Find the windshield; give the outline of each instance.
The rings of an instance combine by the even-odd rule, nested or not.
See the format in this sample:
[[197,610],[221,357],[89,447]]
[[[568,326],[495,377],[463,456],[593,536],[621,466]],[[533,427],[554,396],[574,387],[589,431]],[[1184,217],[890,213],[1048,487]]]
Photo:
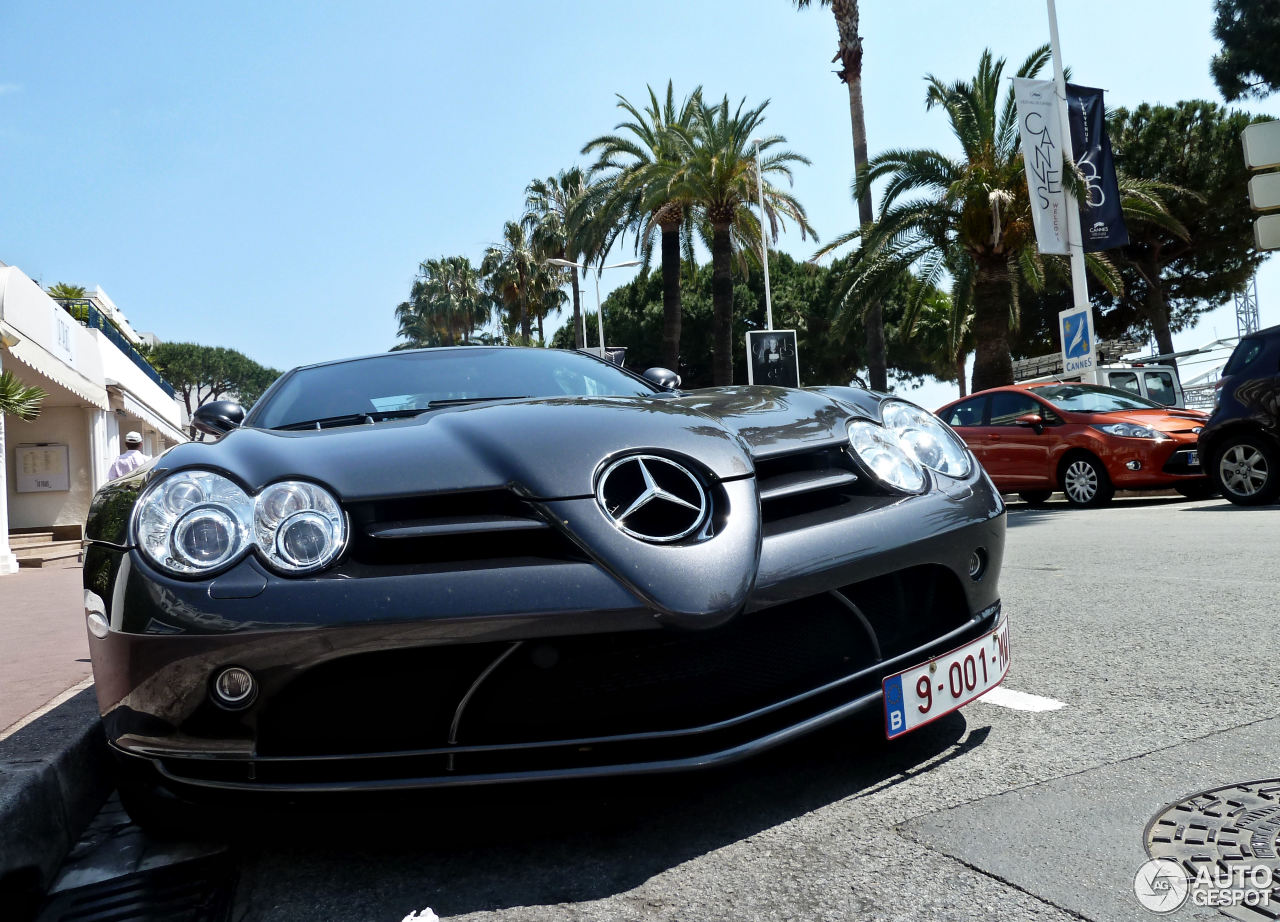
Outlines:
[[312,422],[370,415],[377,419],[413,415],[440,406],[505,398],[583,396],[638,396],[654,394],[657,389],[610,364],[583,354],[565,351],[528,348],[461,347],[453,349],[395,353],[299,369],[286,377],[260,401],[245,424],[261,428],[284,428]]
[[1035,388],[1034,393],[1062,410],[1087,413],[1155,409],[1168,409],[1161,405],[1138,395],[1119,389],[1096,385],[1080,384],[1062,384]]

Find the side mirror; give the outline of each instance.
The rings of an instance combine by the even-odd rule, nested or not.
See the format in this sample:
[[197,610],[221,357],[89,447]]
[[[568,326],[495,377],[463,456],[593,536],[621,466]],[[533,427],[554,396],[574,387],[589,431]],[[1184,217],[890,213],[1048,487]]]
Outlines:
[[219,438],[241,426],[245,416],[244,409],[233,400],[222,400],[207,403],[199,407],[192,415],[191,423],[194,428],[209,435]]
[[671,391],[678,389],[681,383],[681,377],[671,370],[661,367],[651,367],[644,371],[643,377],[647,380],[664,390]]
[[1042,434],[1044,430],[1044,424],[1042,418],[1037,414],[1032,413],[1020,416],[1015,420],[1016,424],[1023,426],[1027,426],[1033,429],[1037,435]]

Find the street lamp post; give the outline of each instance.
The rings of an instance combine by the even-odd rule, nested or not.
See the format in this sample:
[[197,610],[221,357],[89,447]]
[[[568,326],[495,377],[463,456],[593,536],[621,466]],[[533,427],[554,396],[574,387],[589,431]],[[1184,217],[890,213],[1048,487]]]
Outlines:
[[768,246],[765,228],[765,215],[760,154],[760,139],[752,139],[755,151],[760,228],[761,232],[762,254],[766,308],[766,329],[773,330],[768,253]]
[[[599,339],[599,354],[601,358],[606,358],[603,322],[603,311],[599,285],[600,276],[604,270],[609,269],[640,265],[641,260],[632,260],[599,267],[596,272],[595,283],[597,298],[598,331]],[[551,265],[566,267],[588,271],[590,267],[569,260],[557,258],[550,258],[544,261]],[[586,345],[585,320],[584,316],[583,321],[583,333],[584,349]]]

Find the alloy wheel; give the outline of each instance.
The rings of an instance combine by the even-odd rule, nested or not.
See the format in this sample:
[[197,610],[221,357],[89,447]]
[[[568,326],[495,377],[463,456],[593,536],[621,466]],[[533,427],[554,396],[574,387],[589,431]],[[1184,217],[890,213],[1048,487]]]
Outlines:
[[1072,462],[1067,468],[1064,477],[1064,490],[1073,501],[1082,505],[1090,503],[1097,495],[1099,487],[1098,477],[1093,465],[1087,461],[1081,459]]
[[1254,446],[1246,443],[1240,443],[1231,446],[1223,453],[1219,461],[1218,473],[1224,488],[1236,495],[1246,497],[1254,496],[1267,483],[1270,472],[1266,456]]

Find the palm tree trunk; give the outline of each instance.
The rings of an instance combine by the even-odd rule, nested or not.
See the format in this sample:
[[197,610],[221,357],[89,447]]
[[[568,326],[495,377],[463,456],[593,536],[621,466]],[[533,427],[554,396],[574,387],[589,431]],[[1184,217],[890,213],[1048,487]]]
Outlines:
[[661,223],[661,250],[663,281],[663,304],[664,310],[662,359],[665,366],[679,374],[679,359],[682,324],[681,281],[681,260],[679,238],[681,221]]
[[572,278],[573,316],[575,349],[583,349],[585,345],[583,334],[583,328],[580,301],[580,289],[577,269],[572,269]]
[[[838,58],[843,66],[838,75],[848,89],[856,177],[863,175],[868,163],[868,148],[862,92],[862,68],[863,50],[859,27],[859,10],[857,0],[832,0],[831,7],[837,25],[839,45]],[[887,362],[883,323],[882,303],[877,299],[866,306],[864,316],[869,387],[875,390],[887,391]],[[870,189],[867,189],[858,201],[860,226],[865,230],[874,220]]]
[[531,326],[527,301],[527,285],[525,277],[523,273],[520,274],[520,289],[521,308],[520,321],[521,333],[523,341],[521,344],[527,346],[531,339]]
[[956,356],[955,363],[956,376],[959,390],[959,398],[963,398],[967,396],[966,379],[965,375],[966,371],[966,354],[962,353]]
[[544,325],[544,320],[545,314],[539,313],[537,319],[540,344],[545,344]]
[[977,261],[974,289],[974,336],[976,346],[972,385],[973,392],[1013,383],[1013,373],[1008,341],[1011,298],[1009,270],[1008,264],[998,258]]
[[731,264],[732,253],[729,222],[713,224],[712,254],[713,342],[713,385],[732,385],[732,287]]

